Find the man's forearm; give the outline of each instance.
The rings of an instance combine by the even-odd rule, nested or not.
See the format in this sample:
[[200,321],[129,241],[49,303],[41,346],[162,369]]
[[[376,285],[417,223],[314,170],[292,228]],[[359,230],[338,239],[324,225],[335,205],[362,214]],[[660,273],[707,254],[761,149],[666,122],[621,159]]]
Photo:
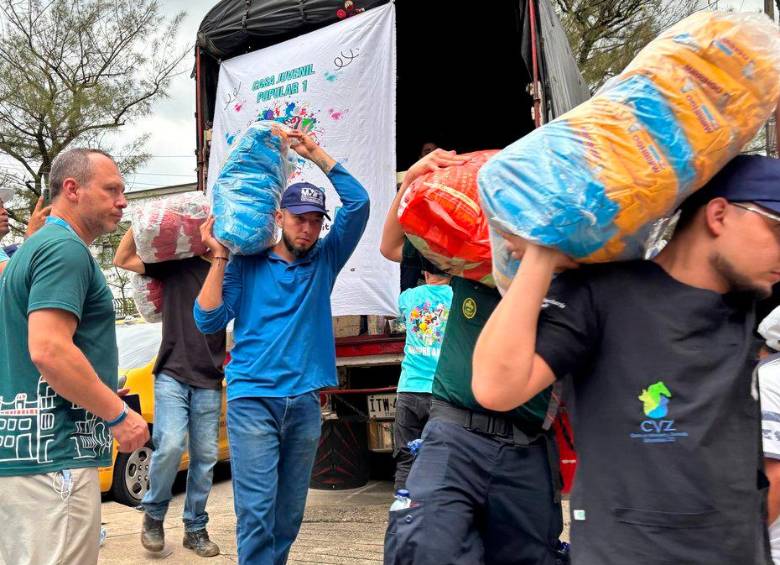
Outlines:
[[409,183],[405,179],[396,194],[387,213],[383,228],[382,236],[380,244],[380,253],[386,258],[392,261],[400,262],[402,258],[402,252],[405,234],[398,219],[398,211],[401,201]]
[[318,166],[326,175],[329,173],[336,164],[336,161],[321,148],[319,148],[312,156],[312,162]]
[[771,487],[769,491],[768,502],[768,524],[771,525],[775,522],[780,514],[780,492],[778,492],[780,488],[775,488],[774,491]]
[[74,343],[64,344],[52,343],[48,347],[46,352],[40,356],[33,355],[33,359],[42,376],[52,389],[65,399],[84,408],[91,413],[105,420],[111,420],[115,418],[121,413],[123,406],[123,401],[107,386],[102,382],[81,350]]
[[212,262],[203,286],[198,296],[197,301],[201,309],[206,310],[214,310],[223,304],[223,284],[227,260],[214,258]]
[[138,255],[133,232],[131,227],[123,236],[115,252],[113,262],[115,266],[141,274],[145,273],[144,263]]
[[537,326],[542,303],[549,289],[555,267],[555,257],[548,250],[534,246],[530,246],[508,291],[491,315],[478,338],[473,357],[474,389],[498,398],[512,395],[526,387],[530,379],[536,347]]

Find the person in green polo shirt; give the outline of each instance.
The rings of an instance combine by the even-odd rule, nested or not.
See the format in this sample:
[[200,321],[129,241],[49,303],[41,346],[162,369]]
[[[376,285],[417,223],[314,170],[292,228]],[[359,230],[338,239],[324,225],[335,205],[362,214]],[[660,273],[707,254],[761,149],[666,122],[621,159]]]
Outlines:
[[[431,413],[422,435],[422,445],[406,481],[412,504],[407,510],[391,512],[385,540],[385,564],[471,563],[552,565],[556,561],[562,524],[556,449],[549,427],[552,413],[550,389],[544,391],[524,405],[509,412],[495,412],[480,406],[472,392],[472,354],[480,332],[501,298],[496,289],[459,277],[452,277],[453,298],[433,384]],[[404,191],[419,175],[439,167],[457,165],[456,155],[437,149],[410,168],[386,219],[381,250],[387,259],[396,260],[403,255],[404,236],[397,218],[397,208]]]
[[74,149],[60,154],[52,164],[50,176],[53,210],[44,227],[30,237],[9,263],[0,279],[0,449],[0,523],[4,523],[4,535],[14,543],[0,543],[0,562],[11,564],[70,563],[96,564],[100,523],[100,491],[97,467],[111,464],[113,434],[121,451],[130,452],[144,445],[149,437],[146,422],[117,396],[117,353],[112,296],[104,277],[88,246],[100,235],[115,230],[125,206],[124,183],[113,158],[98,150]]

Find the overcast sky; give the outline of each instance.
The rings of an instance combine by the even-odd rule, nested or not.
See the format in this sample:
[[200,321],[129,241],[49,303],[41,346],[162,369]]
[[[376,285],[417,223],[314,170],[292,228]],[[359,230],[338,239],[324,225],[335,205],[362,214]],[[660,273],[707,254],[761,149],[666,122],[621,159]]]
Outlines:
[[[154,157],[133,176],[127,179],[129,189],[143,189],[195,181],[195,124],[194,117],[195,103],[194,80],[189,77],[194,62],[193,55],[188,55],[185,64],[186,72],[174,79],[169,92],[169,98],[158,102],[149,117],[125,129],[119,140],[130,139],[141,132],[148,132],[152,135],[147,146],[149,151]],[[164,13],[171,15],[183,10],[187,14],[182,24],[178,39],[181,47],[194,42],[197,29],[204,16],[217,2],[213,0],[159,0]],[[760,11],[763,7],[763,0],[718,0],[719,9],[733,9],[739,11]],[[715,4],[717,0],[706,0],[701,5],[708,3]]]
[[[195,84],[190,74],[194,64],[194,55],[188,54],[183,63],[184,73],[173,79],[168,98],[158,101],[148,117],[127,128],[119,138],[119,144],[144,132],[152,134],[146,149],[154,156],[137,174],[126,179],[129,189],[141,189],[196,181],[195,169],[196,163],[194,152],[196,143],[194,114],[195,108]],[[214,0],[159,0],[163,12],[170,16],[182,11],[187,12],[179,31],[178,42],[181,49],[193,44],[200,23],[210,9],[218,3]]]

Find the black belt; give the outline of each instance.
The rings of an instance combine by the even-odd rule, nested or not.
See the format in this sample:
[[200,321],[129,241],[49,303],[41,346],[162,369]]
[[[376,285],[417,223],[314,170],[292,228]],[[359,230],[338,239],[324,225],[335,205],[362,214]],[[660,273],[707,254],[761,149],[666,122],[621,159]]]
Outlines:
[[554,503],[559,503],[561,499],[562,478],[560,474],[557,448],[553,434],[548,431],[542,431],[529,435],[518,427],[517,423],[508,418],[496,415],[492,415],[460,408],[441,400],[434,398],[431,405],[430,418],[438,418],[459,425],[472,432],[483,434],[519,447],[527,447],[531,445],[545,445],[547,457],[551,475]]
[[458,407],[444,401],[433,398],[431,408],[431,418],[438,418],[462,426],[472,432],[488,435],[500,440],[507,441],[518,446],[528,446],[532,444],[543,442],[546,435],[544,431],[529,435],[521,429],[515,421],[506,417],[478,412]]

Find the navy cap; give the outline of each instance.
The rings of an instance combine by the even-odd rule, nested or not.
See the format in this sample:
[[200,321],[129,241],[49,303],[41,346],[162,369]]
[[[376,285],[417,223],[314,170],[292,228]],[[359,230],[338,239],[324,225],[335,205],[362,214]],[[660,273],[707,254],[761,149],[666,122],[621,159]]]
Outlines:
[[780,214],[780,159],[751,155],[739,155],[733,159],[700,190],[698,196],[708,200],[718,197],[722,197],[734,202],[752,202]]
[[301,182],[290,185],[282,195],[281,208],[286,209],[295,214],[301,214],[309,212],[317,212],[322,213],[328,220],[332,219],[328,216],[325,206],[325,195],[324,190],[310,183],[305,182]]

